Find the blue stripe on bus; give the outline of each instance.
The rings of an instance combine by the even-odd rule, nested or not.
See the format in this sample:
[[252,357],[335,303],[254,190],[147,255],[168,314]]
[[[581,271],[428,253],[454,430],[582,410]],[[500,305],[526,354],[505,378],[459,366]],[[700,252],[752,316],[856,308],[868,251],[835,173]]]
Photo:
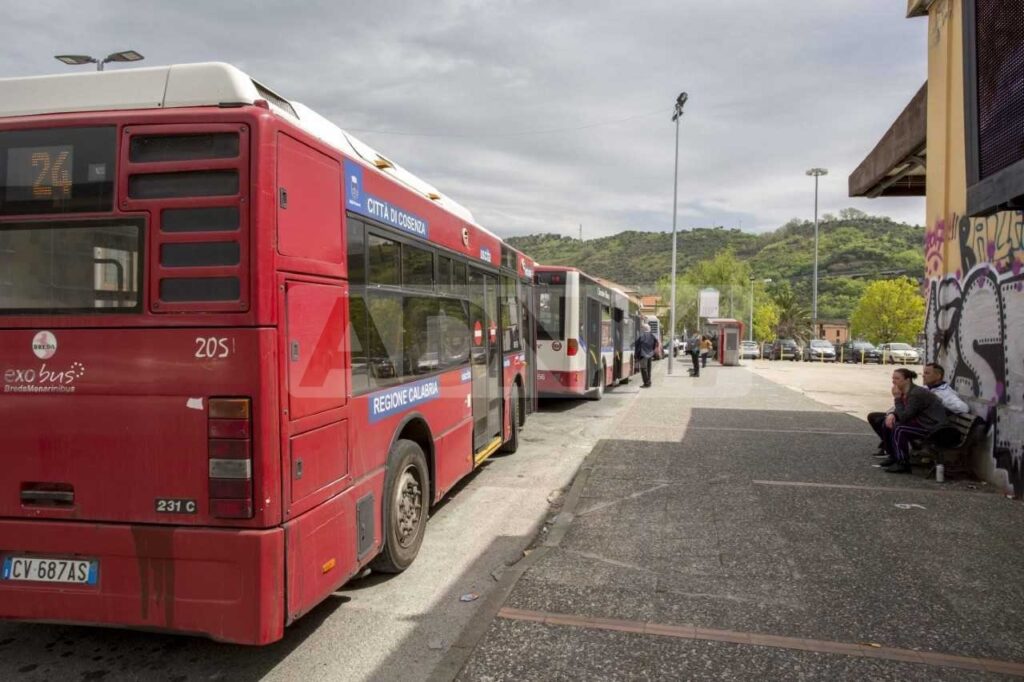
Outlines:
[[364,168],[356,163],[345,159],[344,165],[345,181],[346,205],[350,210],[423,238],[429,238],[429,225],[428,221],[389,202],[366,192],[363,182],[364,178]]
[[373,423],[385,418],[402,412],[414,406],[423,404],[440,397],[440,386],[438,378],[433,378],[371,394],[369,398],[369,421]]

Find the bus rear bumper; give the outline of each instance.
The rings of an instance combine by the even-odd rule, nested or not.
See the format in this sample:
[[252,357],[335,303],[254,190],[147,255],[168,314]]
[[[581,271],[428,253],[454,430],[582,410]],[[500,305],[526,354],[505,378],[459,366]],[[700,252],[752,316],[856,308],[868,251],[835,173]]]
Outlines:
[[266,530],[232,530],[70,522],[0,520],[0,567],[10,557],[77,559],[97,561],[95,585],[13,580],[0,575],[0,619],[51,622],[157,630],[204,635],[219,641],[256,645],[267,644],[284,636],[284,534],[281,528]]
[[587,386],[585,371],[554,371],[544,370],[537,373],[536,387],[540,397],[581,397],[586,394]]

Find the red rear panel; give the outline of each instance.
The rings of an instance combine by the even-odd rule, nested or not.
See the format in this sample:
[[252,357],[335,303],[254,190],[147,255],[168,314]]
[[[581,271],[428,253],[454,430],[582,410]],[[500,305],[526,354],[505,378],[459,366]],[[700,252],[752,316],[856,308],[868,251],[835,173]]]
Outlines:
[[266,526],[280,521],[280,465],[272,454],[276,440],[276,379],[276,338],[274,330],[230,329],[91,330],[11,330],[0,332],[0,421],[4,425],[0,495],[0,518],[43,518],[190,525],[224,524],[209,513],[209,398],[214,397],[250,397],[252,401],[251,435],[254,520],[232,521],[232,525]]

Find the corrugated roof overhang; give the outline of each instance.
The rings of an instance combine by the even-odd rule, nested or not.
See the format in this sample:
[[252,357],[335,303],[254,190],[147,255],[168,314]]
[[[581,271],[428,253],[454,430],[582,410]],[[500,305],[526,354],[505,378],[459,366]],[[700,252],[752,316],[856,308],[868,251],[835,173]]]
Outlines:
[[925,168],[927,105],[927,81],[917,93],[871,152],[849,177],[849,197],[906,196],[925,196]]

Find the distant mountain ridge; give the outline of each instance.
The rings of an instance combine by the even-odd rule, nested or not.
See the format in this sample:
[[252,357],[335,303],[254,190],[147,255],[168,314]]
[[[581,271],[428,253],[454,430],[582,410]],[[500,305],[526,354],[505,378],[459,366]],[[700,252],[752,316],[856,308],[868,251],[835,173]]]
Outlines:
[[[837,216],[826,214],[819,223],[819,318],[847,318],[863,288],[871,281],[903,275],[916,280],[924,276],[923,244],[925,227],[895,222],[884,216],[870,216],[855,209],[845,209]],[[542,234],[508,238],[507,242],[544,265],[568,265],[642,291],[654,291],[657,280],[671,271],[672,233],[627,231],[612,236],[583,241],[558,235]],[[775,231],[757,234],[719,227],[679,231],[677,241],[677,272],[681,274],[694,264],[730,247],[739,260],[749,263],[756,277],[789,282],[798,295],[809,294],[813,274],[814,222],[794,219]]]

